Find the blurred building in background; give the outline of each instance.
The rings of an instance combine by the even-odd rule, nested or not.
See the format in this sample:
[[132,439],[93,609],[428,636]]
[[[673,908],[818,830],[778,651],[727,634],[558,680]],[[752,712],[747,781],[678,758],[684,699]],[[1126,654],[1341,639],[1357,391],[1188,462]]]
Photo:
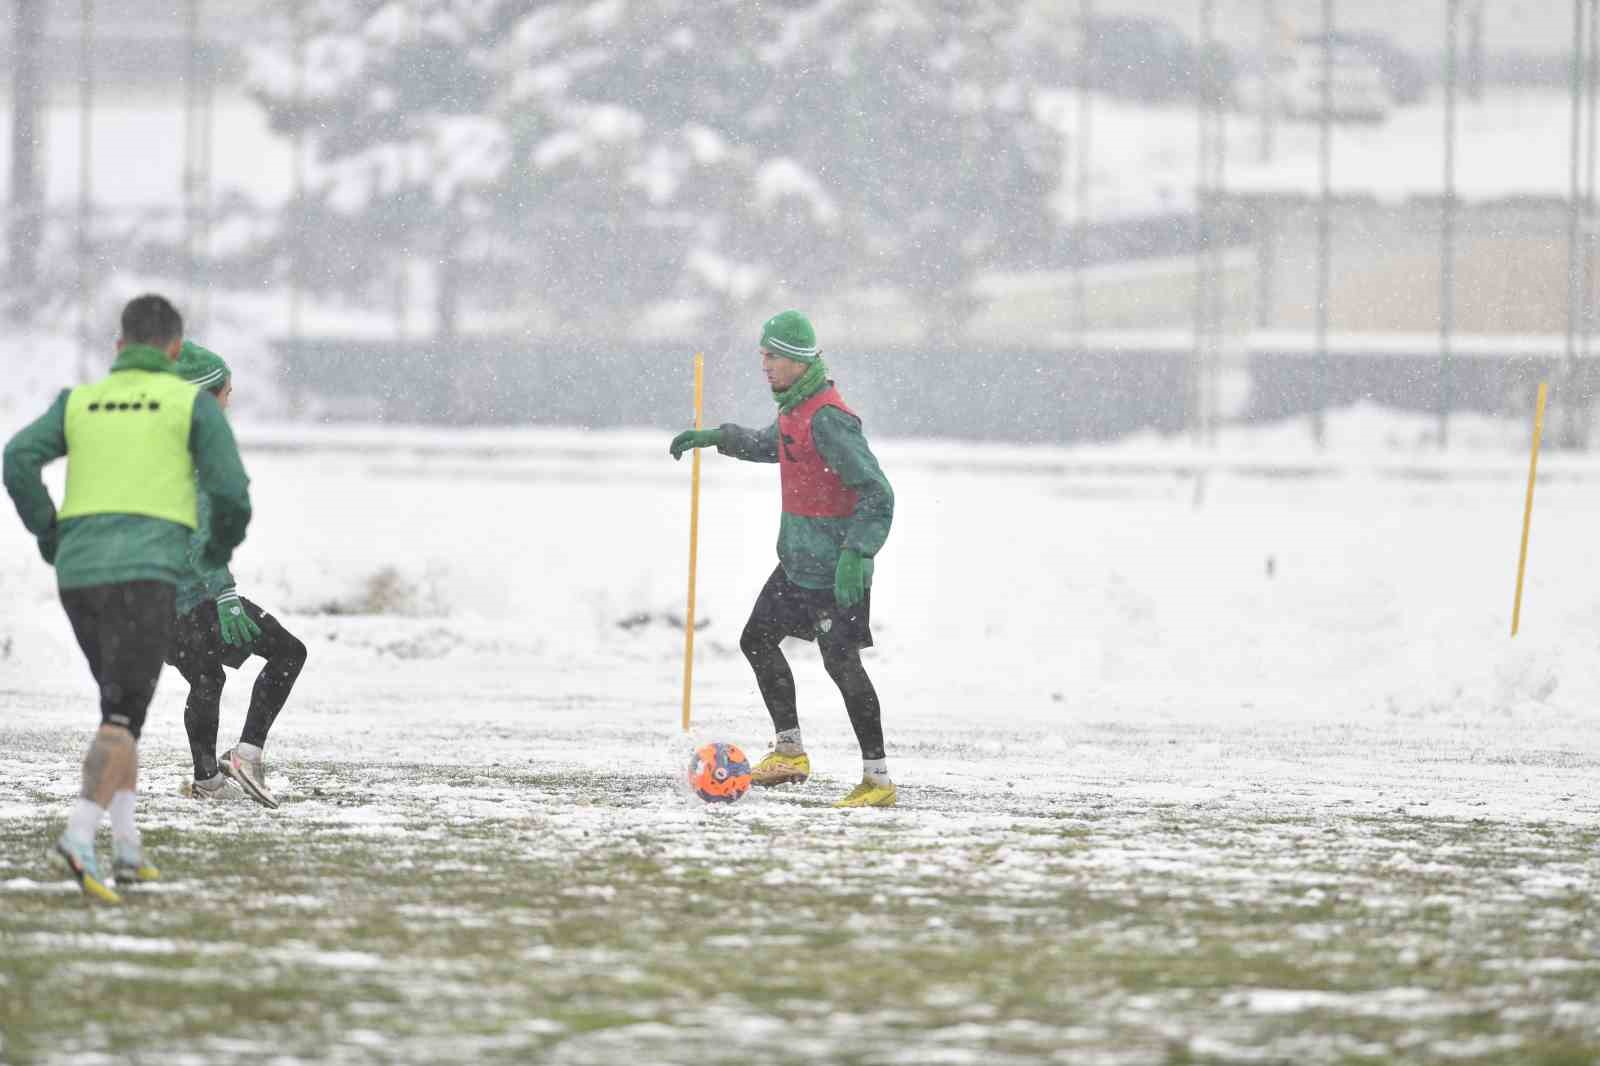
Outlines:
[[[670,5],[632,12],[584,44],[641,58],[615,67],[581,119],[550,103],[551,85],[574,80],[539,4],[392,0],[363,7],[252,0],[9,0],[4,35],[9,315],[77,336],[85,375],[111,309],[131,287],[165,286],[181,298],[193,326],[252,372],[256,401],[293,414],[418,421],[608,425],[676,422],[683,361],[705,348],[712,406],[743,409],[765,403],[749,366],[752,324],[777,302],[807,306],[855,398],[887,433],[1093,440],[1144,427],[1203,435],[1225,419],[1291,417],[1358,400],[1428,411],[1519,412],[1534,379],[1552,378],[1558,399],[1587,412],[1594,308],[1594,1],[1437,0],[1400,9],[1371,0],[1026,0],[953,14],[970,101],[948,115],[921,98],[936,49],[874,57],[917,78],[839,83],[862,94],[862,129],[794,126],[782,157],[741,157],[740,129],[706,110],[706,86],[748,93],[747,114],[824,107],[762,69],[772,50],[717,47],[712,80],[676,86],[665,72],[694,66],[695,46],[650,68],[652,42],[675,40]],[[1026,174],[983,170],[1042,130],[1059,139],[1047,214],[1030,218]],[[855,212],[896,199],[888,238],[910,220],[956,211],[896,253],[912,269],[888,270],[889,251]],[[897,124],[928,131],[920,159],[915,136],[853,171]],[[507,157],[532,162],[535,196],[499,183]],[[739,34],[749,27],[713,11],[678,34]],[[820,63],[870,46],[848,35],[816,53]],[[929,180],[950,166],[981,177],[967,185]],[[949,139],[950,114],[982,118]]]

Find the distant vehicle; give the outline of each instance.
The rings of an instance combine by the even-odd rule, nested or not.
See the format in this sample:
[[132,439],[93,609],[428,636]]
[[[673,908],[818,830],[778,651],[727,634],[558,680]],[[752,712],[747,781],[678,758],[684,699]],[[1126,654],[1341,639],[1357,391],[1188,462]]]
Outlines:
[[[1378,68],[1393,102],[1398,105],[1409,105],[1420,101],[1427,92],[1428,78],[1419,61],[1382,32],[1367,30],[1334,31],[1332,39],[1336,47],[1348,49],[1366,58]],[[1304,39],[1320,44],[1321,34]]]
[[[1387,118],[1394,105],[1380,68],[1356,47],[1334,40],[1330,50],[1331,93],[1329,117],[1336,121],[1378,122]],[[1318,119],[1323,115],[1324,46],[1320,38],[1308,37],[1299,39],[1291,50],[1288,69],[1280,84],[1279,102],[1285,115],[1294,118]]]
[[[1250,111],[1269,106],[1288,119],[1319,120],[1323,112],[1323,71],[1324,55],[1321,36],[1299,38],[1284,52],[1251,66],[1240,78],[1236,88],[1236,100]],[[1388,117],[1394,101],[1380,68],[1351,44],[1334,41],[1329,54],[1331,75],[1328,118],[1338,122],[1380,122]]]
[[1096,16],[1080,22],[1084,62],[1075,81],[1112,95],[1148,102],[1164,102],[1192,96],[1202,68],[1198,53],[1185,35],[1173,24],[1162,19],[1133,16]]

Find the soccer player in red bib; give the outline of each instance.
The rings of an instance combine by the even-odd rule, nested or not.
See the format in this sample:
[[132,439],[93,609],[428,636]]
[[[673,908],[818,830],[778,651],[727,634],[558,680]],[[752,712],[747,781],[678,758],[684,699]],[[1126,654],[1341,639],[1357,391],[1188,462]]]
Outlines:
[[802,743],[793,675],[781,649],[782,639],[792,636],[817,643],[827,672],[839,688],[863,754],[863,781],[835,805],[841,807],[894,806],[898,792],[888,773],[878,697],[861,661],[860,650],[874,644],[869,627],[873,560],[887,538],[893,517],[894,493],[862,433],[861,419],[848,407],[826,372],[811,322],[799,311],[787,310],[765,321],[759,345],[763,368],[780,412],[775,422],[761,431],[730,424],[677,434],[669,448],[675,459],[691,448],[712,447],[735,459],[779,464],[783,507],[778,544],[779,564],[764,586],[741,636],[741,648],[753,668],[777,735],[773,748],[752,771],[752,783],[761,787],[805,781],[811,764]]

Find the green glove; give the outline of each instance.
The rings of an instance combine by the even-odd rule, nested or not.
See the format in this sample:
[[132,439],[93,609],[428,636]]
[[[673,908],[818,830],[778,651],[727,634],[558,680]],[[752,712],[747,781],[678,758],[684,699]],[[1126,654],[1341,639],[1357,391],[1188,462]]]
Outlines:
[[247,646],[260,636],[261,629],[247,614],[235,588],[230,587],[217,597],[216,602],[222,639],[229,646]]
[[719,446],[722,440],[722,432],[720,428],[692,430],[684,431],[673,438],[669,449],[674,460],[680,459],[683,452],[692,449]]
[[839,606],[848,608],[856,605],[863,599],[865,590],[864,563],[863,557],[854,550],[844,549],[840,554],[836,567],[835,588],[835,598]]

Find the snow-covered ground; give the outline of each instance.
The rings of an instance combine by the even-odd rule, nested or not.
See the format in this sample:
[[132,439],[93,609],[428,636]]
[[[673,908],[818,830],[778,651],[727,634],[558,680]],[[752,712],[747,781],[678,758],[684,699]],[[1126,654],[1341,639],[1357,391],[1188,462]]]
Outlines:
[[[1383,711],[1394,703],[1473,703],[1506,712],[1538,695],[1543,710],[1583,716],[1600,698],[1593,597],[1586,583],[1597,462],[1547,451],[1535,517],[1522,637],[1507,639],[1526,465],[1526,428],[1488,420],[1457,420],[1462,447],[1443,455],[1408,441],[1431,422],[1361,410],[1334,415],[1328,450],[1312,447],[1304,422],[1236,432],[1214,450],[1152,437],[1094,449],[1000,448],[951,443],[884,442],[880,449],[898,489],[896,528],[877,586],[880,662],[902,692],[886,701],[898,716],[963,705],[974,693],[1009,716],[1036,708],[1070,740],[1070,721],[1120,716],[1130,690],[1145,713],[1231,718],[1248,702],[1256,719]],[[610,664],[623,650],[671,677],[679,648],[648,629],[618,629],[625,617],[681,610],[685,569],[687,466],[670,461],[655,434],[563,430],[458,432],[247,426],[243,428],[258,514],[236,568],[242,589],[294,616],[358,598],[371,577],[388,569],[414,594],[399,627],[425,617],[468,642],[489,641],[492,661]],[[750,599],[772,565],[777,514],[774,471],[709,456],[705,468],[700,577],[707,715],[747,713],[746,666],[731,651]],[[54,605],[52,580],[15,522],[0,524],[0,569],[16,652],[4,669],[47,682],[77,683],[78,654]],[[354,680],[331,662],[321,673],[333,684]],[[670,708],[677,694],[669,682],[656,696]]]
[[[41,854],[76,788],[78,754],[95,721],[87,678],[45,570],[15,521],[0,522],[0,909],[16,961],[0,965],[0,1017],[39,1061],[99,1061],[130,1039],[154,1054],[226,1055],[237,1044],[201,990],[247,998],[251,967],[266,967],[298,1029],[282,1038],[283,1061],[647,1061],[1030,1062],[1299,1061],[1523,1061],[1548,1049],[1600,1053],[1595,890],[1600,884],[1600,615],[1592,558],[1600,462],[1547,454],[1535,512],[1521,636],[1508,635],[1525,475],[1523,426],[1464,424],[1446,457],[1413,445],[1421,425],[1361,410],[1334,417],[1327,451],[1312,449],[1303,425],[1228,435],[1215,450],[1158,440],[1062,451],[889,441],[878,449],[898,492],[895,530],[880,560],[869,666],[881,692],[900,808],[845,816],[826,807],[858,771],[848,723],[811,647],[792,646],[814,781],[715,813],[687,798],[677,778],[689,476],[658,435],[242,427],[258,516],[235,567],[242,591],[277,611],[311,646],[310,664],[268,747],[285,808],[197,809],[175,792],[187,769],[180,679],[168,672],[144,736],[145,823],[172,883],[117,913],[83,910]],[[774,558],[776,472],[711,456],[703,468],[695,720],[697,735],[763,750],[770,731],[736,636]],[[125,1010],[87,1031],[57,1000],[75,979]],[[241,723],[249,665],[225,696],[223,740]]]

